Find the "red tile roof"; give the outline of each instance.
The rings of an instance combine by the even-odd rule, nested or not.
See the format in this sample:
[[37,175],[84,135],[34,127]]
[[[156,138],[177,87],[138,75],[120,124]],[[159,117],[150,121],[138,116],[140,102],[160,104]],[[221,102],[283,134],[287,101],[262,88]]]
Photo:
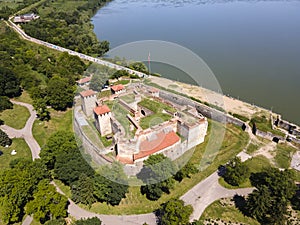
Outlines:
[[111,89],[115,92],[119,91],[124,89],[124,86],[122,84],[118,84],[118,85],[111,86]]
[[180,141],[180,139],[178,135],[173,131],[166,133],[163,132],[156,134],[157,138],[156,139],[151,141],[147,140],[143,141],[140,145],[140,151],[139,153],[134,155],[134,160],[142,158],[147,156],[164,149],[173,145],[179,141]]
[[83,84],[89,82],[91,79],[91,75],[90,77],[86,77],[81,79],[77,81],[75,81],[79,84]]
[[96,106],[98,107],[94,108],[94,112],[98,115],[100,115],[110,112],[110,110],[108,106],[106,105],[102,105],[100,106]]
[[83,97],[92,96],[90,95],[94,95],[97,93],[92,90],[87,90],[85,91],[80,92],[80,95]]

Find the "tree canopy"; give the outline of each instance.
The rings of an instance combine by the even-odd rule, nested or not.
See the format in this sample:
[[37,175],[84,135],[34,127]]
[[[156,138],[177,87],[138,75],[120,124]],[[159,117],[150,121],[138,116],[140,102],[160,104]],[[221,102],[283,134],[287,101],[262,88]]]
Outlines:
[[192,206],[190,205],[185,206],[183,201],[178,199],[172,199],[167,202],[163,204],[159,211],[160,211],[160,215],[161,223],[163,225],[185,225],[189,223],[189,218],[193,210]]
[[6,145],[10,146],[12,143],[12,141],[5,132],[0,129],[0,146],[1,146],[5,147]]

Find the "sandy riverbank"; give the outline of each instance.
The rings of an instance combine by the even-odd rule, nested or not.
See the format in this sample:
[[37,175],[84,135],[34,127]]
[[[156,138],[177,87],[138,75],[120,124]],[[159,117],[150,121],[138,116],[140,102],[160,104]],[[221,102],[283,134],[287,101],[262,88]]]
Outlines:
[[[204,102],[208,102],[208,103],[220,106],[228,112],[239,114],[251,118],[255,114],[262,114],[268,116],[270,115],[270,111],[266,109],[247,103],[237,99],[232,98],[198,86],[188,84],[170,80],[165,78],[159,77],[154,77],[154,76],[150,78],[151,82],[161,86],[168,89],[172,89],[176,91],[198,99]],[[273,113],[273,117],[277,117],[277,113]]]

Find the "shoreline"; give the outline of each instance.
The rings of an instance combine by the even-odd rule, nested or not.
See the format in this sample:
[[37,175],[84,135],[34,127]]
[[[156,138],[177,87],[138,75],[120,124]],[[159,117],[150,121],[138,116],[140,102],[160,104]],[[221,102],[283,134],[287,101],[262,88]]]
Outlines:
[[[241,115],[249,118],[249,121],[255,115],[264,115],[269,117],[271,114],[274,118],[281,117],[283,116],[280,114],[264,108],[263,107],[254,105],[239,99],[234,98],[226,95],[222,93],[217,93],[211,90],[198,86],[168,79],[167,78],[151,76],[149,78],[151,82],[164,88],[173,90],[186,95],[200,100],[203,102],[207,102],[211,104],[214,104],[221,107],[228,113],[233,113]],[[223,102],[219,102],[216,104],[216,102],[208,102],[208,99],[213,99],[214,97],[221,98]],[[300,127],[299,125],[288,121],[290,124],[294,124],[298,127]]]

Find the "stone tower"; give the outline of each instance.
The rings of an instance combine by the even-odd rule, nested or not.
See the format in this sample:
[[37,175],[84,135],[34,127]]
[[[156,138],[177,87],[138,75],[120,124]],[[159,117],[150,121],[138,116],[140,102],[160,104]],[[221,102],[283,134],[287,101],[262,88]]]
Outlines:
[[96,125],[96,127],[100,133],[101,136],[105,136],[112,133],[111,116],[111,112],[107,105],[101,105],[94,108],[94,114]]
[[80,92],[81,100],[81,104],[83,112],[87,115],[85,116],[91,116],[93,114],[93,110],[96,105],[97,100],[96,96],[96,92],[95,92],[92,90],[86,90],[88,91],[84,91]]

